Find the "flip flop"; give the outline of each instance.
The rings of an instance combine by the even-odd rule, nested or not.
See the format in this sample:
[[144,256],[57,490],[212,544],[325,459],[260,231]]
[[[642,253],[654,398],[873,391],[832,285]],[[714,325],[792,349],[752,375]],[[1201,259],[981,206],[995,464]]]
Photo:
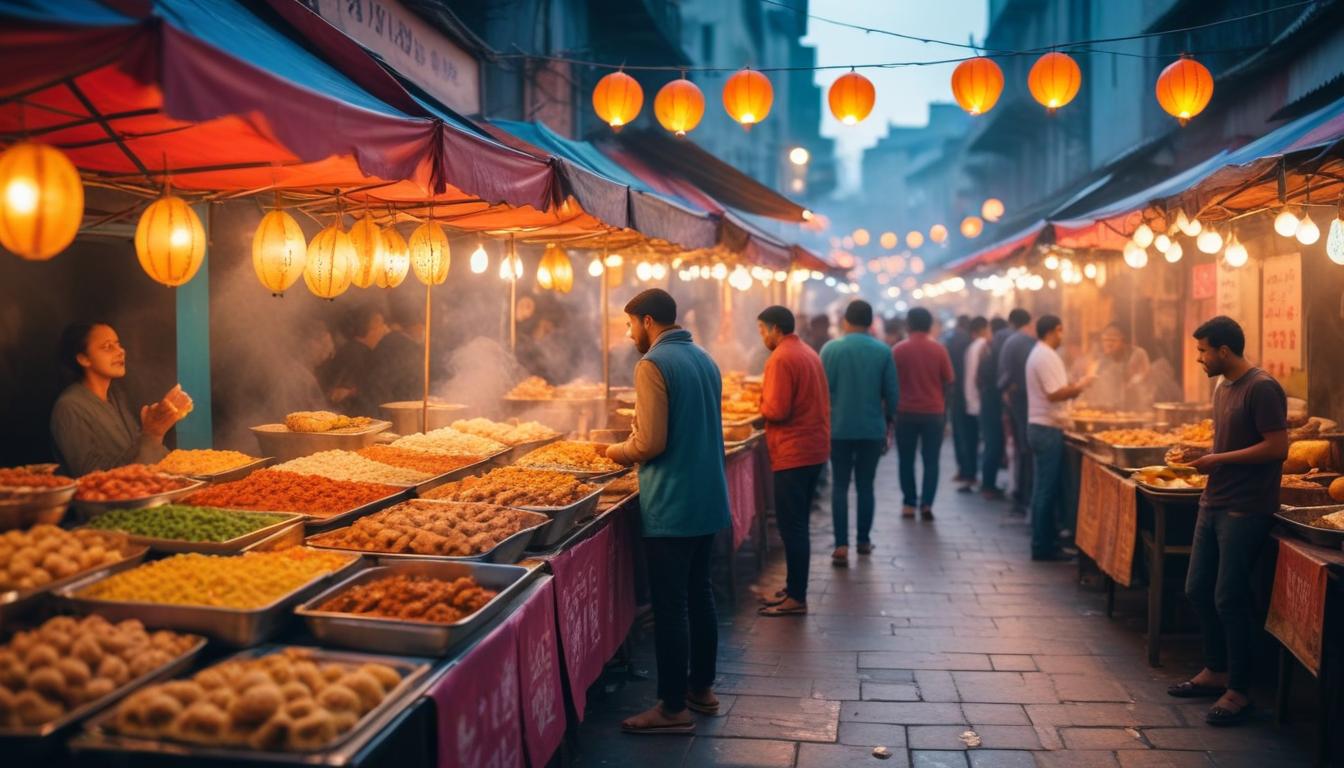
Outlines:
[[1216,705],[1209,710],[1205,717],[1206,723],[1212,726],[1233,726],[1245,723],[1250,717],[1254,709],[1254,702],[1249,702],[1236,712]]
[[621,727],[622,731],[626,733],[640,735],[667,734],[681,734],[694,733],[696,728],[695,721],[662,725],[638,726],[630,726],[623,723]]
[[775,592],[771,595],[759,594],[757,596],[758,601],[763,605],[770,606],[778,604],[788,597],[785,590],[781,589]]
[[1188,680],[1168,687],[1167,695],[1178,698],[1219,698],[1226,692],[1226,687],[1210,686],[1198,684]]
[[762,616],[772,617],[795,616],[802,616],[807,614],[807,609],[805,605],[787,608],[783,608],[779,604],[760,607],[758,614]]
[[684,700],[687,708],[698,713],[710,716],[714,716],[718,715],[720,707],[720,703],[716,700],[711,703],[695,699],[688,695]]

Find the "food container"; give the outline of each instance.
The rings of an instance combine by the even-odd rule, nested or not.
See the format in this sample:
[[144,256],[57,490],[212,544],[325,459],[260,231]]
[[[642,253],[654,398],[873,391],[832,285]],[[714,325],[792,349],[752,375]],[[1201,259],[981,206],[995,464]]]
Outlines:
[[[534,466],[520,465],[521,468],[554,471],[569,475],[577,479],[598,481],[611,479],[624,474],[629,471],[630,467],[623,467],[616,470],[588,471],[556,466]],[[600,447],[605,448],[607,444],[603,443],[590,443]],[[573,441],[577,443],[582,443],[585,441]]]
[[128,499],[101,501],[83,501],[75,498],[72,503],[79,514],[79,522],[85,522],[95,516],[114,509],[138,509],[163,505],[180,499],[204,487],[207,483],[202,480],[180,476],[187,483],[184,487],[148,496]]
[[1119,446],[1108,443],[1093,437],[1089,437],[1089,449],[1105,463],[1118,468],[1136,468],[1164,464],[1166,452],[1172,447],[1168,445],[1154,446]]
[[576,521],[584,519],[595,514],[598,502],[602,494],[602,488],[598,489],[571,504],[560,507],[545,507],[518,505],[519,509],[541,513],[549,517],[552,523],[536,534],[528,546],[529,549],[546,549],[561,541],[572,529]]
[[1199,422],[1212,416],[1212,404],[1208,402],[1165,402],[1153,404],[1157,423],[1169,429]]
[[304,513],[306,529],[310,532],[324,531],[347,525],[357,518],[376,512],[410,498],[415,491],[414,487],[408,487],[403,490],[336,514],[324,517]]
[[142,686],[180,673],[189,668],[194,660],[206,646],[207,642],[202,636],[185,652],[156,669],[129,680],[106,695],[93,700],[67,712],[58,719],[36,726],[19,726],[7,727],[0,724],[0,738],[8,748],[14,746],[14,742],[24,743],[48,739],[63,733],[79,722],[102,710],[132,691]]
[[1294,535],[1313,544],[1330,548],[1344,548],[1344,531],[1318,527],[1310,524],[1314,520],[1325,515],[1344,510],[1344,503],[1324,506],[1301,506],[1283,505],[1275,515]]
[[13,590],[6,592],[0,592],[0,628],[6,628],[13,618],[26,612],[45,596],[65,586],[84,579],[99,578],[131,568],[143,562],[149,551],[148,547],[129,544],[123,550],[124,558],[117,562],[94,567],[51,582],[41,587],[29,590]]
[[[337,662],[355,665],[377,663],[392,667],[402,675],[402,681],[346,733],[323,746],[320,750],[296,752],[263,751],[229,747],[215,747],[181,742],[119,735],[115,729],[116,709],[104,711],[86,723],[84,732],[71,741],[72,750],[132,755],[154,756],[162,764],[173,758],[177,764],[190,764],[193,759],[207,759],[233,765],[249,764],[254,762],[322,764],[324,755],[338,751],[344,745],[375,732],[386,726],[388,719],[406,706],[408,698],[423,685],[430,671],[429,663],[413,659],[312,648],[315,663]],[[284,646],[270,645],[238,652],[227,660],[256,658],[282,650]],[[116,764],[135,765],[134,758],[121,757]],[[344,754],[335,764],[350,763],[350,756]]]
[[1152,417],[1144,414],[1130,414],[1126,415],[1073,417],[1073,431],[1086,434],[1114,429],[1133,429],[1150,427],[1153,423]]
[[[403,560],[366,569],[349,577],[296,609],[294,613],[303,618],[313,636],[322,643],[371,652],[398,653],[432,657],[443,657],[448,655],[479,628],[487,623],[533,580],[538,571],[513,565],[425,560]],[[319,610],[322,604],[356,586],[385,577],[397,575],[413,576],[420,575],[450,580],[466,576],[472,578],[483,587],[498,591],[497,595],[478,611],[452,624],[369,616]]]
[[442,474],[436,475],[414,486],[415,495],[422,495],[426,492],[442,485],[485,472],[496,465],[499,456],[506,455],[502,453],[487,457],[476,462]]
[[215,473],[192,474],[188,476],[211,483],[219,483],[242,479],[254,471],[264,468],[272,463],[274,459],[270,457],[265,457],[252,460],[245,464]]
[[[354,549],[329,545],[315,540],[314,536],[306,537],[305,544],[310,547],[373,556],[381,563],[402,560],[427,560],[470,561],[491,563],[512,564],[522,559],[524,552],[539,530],[551,524],[551,520],[541,513],[533,513],[536,524],[523,529],[500,541],[491,549],[474,555],[464,556],[432,555],[413,553],[393,553],[370,550]],[[450,505],[458,502],[431,500],[420,500],[419,503],[445,504]]]
[[[407,435],[427,431],[424,427],[424,404],[422,400],[382,403],[379,408],[390,423],[392,431],[400,435]],[[467,410],[468,405],[448,403],[431,399],[428,408],[428,430],[450,426],[453,421],[463,418],[463,412]]]
[[259,425],[251,428],[258,441],[261,453],[281,462],[328,450],[343,450],[356,451],[377,442],[381,433],[391,428],[392,424],[387,421],[376,420],[367,426],[353,429],[341,429],[324,432],[292,432],[283,423]]
[[537,449],[561,439],[562,435],[558,432],[552,436],[511,446],[505,451],[495,457],[497,466],[505,466],[513,464],[520,458]]
[[279,632],[290,619],[293,606],[306,600],[332,581],[343,577],[362,566],[361,557],[352,557],[349,562],[334,571],[313,577],[309,581],[265,606],[252,609],[242,609],[195,605],[169,604],[140,601],[118,601],[81,597],[77,592],[108,576],[103,574],[86,578],[67,585],[55,592],[59,599],[79,614],[96,613],[113,622],[134,618],[143,622],[146,626],[201,634],[235,647],[248,647],[262,643]]
[[40,524],[59,524],[63,518],[77,489],[77,485],[73,482],[66,486],[39,490],[7,498],[0,498],[0,531],[28,528]]
[[305,516],[295,513],[264,513],[241,510],[228,510],[239,514],[256,515],[283,515],[285,519],[279,521],[226,541],[193,541],[126,534],[132,544],[147,546],[154,552],[165,553],[197,553],[217,555],[227,555],[240,553],[250,545],[269,537],[285,528],[300,526]]
[[239,554],[251,551],[270,551],[303,545],[305,534],[305,527],[303,521],[298,521],[280,529],[257,541],[245,546],[240,550]]

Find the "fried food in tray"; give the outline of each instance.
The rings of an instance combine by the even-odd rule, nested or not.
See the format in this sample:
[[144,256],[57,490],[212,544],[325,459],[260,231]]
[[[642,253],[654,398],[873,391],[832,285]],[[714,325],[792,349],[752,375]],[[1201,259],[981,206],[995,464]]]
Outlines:
[[505,397],[520,399],[551,399],[554,395],[554,388],[539,376],[529,376],[514,387]]
[[507,445],[494,440],[458,431],[450,427],[444,427],[427,432],[408,435],[395,440],[391,445],[396,448],[443,454],[481,456],[494,456],[508,449]]
[[120,531],[131,535],[154,539],[166,539],[190,542],[226,542],[295,517],[289,515],[170,504],[149,508],[111,510],[96,517],[86,524],[88,528],[111,531]]
[[1206,445],[1211,447],[1214,433],[1213,422],[1210,418],[1194,424],[1189,424],[1178,427],[1171,431],[1170,435],[1175,442],[1202,446]]
[[1117,429],[1097,432],[1092,436],[1096,439],[1114,446],[1131,447],[1150,447],[1171,445],[1174,441],[1173,436],[1148,429]]
[[192,494],[181,500],[184,504],[263,511],[298,512],[321,518],[337,515],[394,494],[403,493],[406,489],[396,486],[334,480],[317,475],[306,475],[269,468],[255,472],[243,479],[215,485]]
[[1151,487],[1175,490],[1201,490],[1206,486],[1208,478],[1189,469],[1169,466],[1152,466],[1136,470],[1132,476],[1135,481]]
[[188,651],[200,641],[200,637],[167,631],[147,632],[140,621],[132,619],[113,624],[97,614],[81,618],[55,616],[32,630],[18,632],[0,648],[0,732],[6,729],[34,729],[57,720],[76,709],[112,693],[136,678],[160,668]]
[[606,484],[603,489],[603,496],[620,498],[634,494],[639,492],[638,472],[631,472]]
[[612,472],[622,469],[621,465],[606,457],[605,447],[599,444],[573,441],[560,441],[539,448],[530,452],[517,461],[516,466],[528,468],[588,472]]
[[506,506],[547,507],[563,507],[574,503],[598,490],[599,486],[583,482],[565,473],[516,467],[496,468],[485,475],[467,478],[435,488],[423,494],[423,498],[467,502],[480,502]]
[[352,451],[336,450],[326,450],[291,460],[275,466],[277,470],[325,477],[334,480],[392,485],[415,485],[434,477],[429,473],[375,461]]
[[1311,520],[1308,524],[1314,527],[1332,530],[1344,531],[1344,510],[1340,510],[1319,517]]
[[0,468],[0,500],[21,498],[62,488],[75,484],[74,479],[49,472],[41,472],[24,467]]
[[419,471],[435,476],[448,473],[485,460],[486,456],[433,453],[379,444],[375,444],[358,450],[359,455],[371,460],[385,464]]
[[148,465],[134,464],[109,470],[92,472],[79,478],[75,497],[77,501],[102,502],[136,499],[167,493],[187,487],[193,483],[192,479],[164,473]]
[[531,421],[515,424],[497,422],[484,418],[474,418],[467,420],[459,420],[452,423],[450,427],[461,432],[482,437],[511,446],[519,445],[557,437],[558,432],[537,421]]
[[374,420],[368,417],[360,416],[347,416],[328,411],[301,411],[288,414],[283,421],[285,426],[290,432],[321,433],[342,430],[354,431],[365,428],[372,424]]
[[354,729],[359,722],[403,682],[401,673],[387,664],[326,661],[309,649],[288,648],[257,657],[236,657],[222,661],[187,678],[148,686],[122,700],[109,724],[118,734],[131,737],[168,740],[201,746],[241,748],[270,751],[313,751],[326,747]]
[[458,557],[470,557],[487,552],[515,533],[548,521],[544,515],[491,504],[412,500],[357,520],[350,526],[310,537],[309,542],[316,546],[384,553]]
[[482,608],[498,593],[483,587],[470,577],[465,576],[450,580],[421,574],[398,574],[359,584],[329,599],[319,607],[319,611],[345,613],[363,616],[451,624],[466,618]]
[[84,530],[67,531],[54,525],[40,524],[26,530],[12,530],[0,535],[0,592],[39,589],[53,582],[100,566],[113,564],[125,559],[129,540],[124,533]]
[[184,475],[216,475],[259,460],[239,451],[204,449],[176,449],[152,467],[162,472]]

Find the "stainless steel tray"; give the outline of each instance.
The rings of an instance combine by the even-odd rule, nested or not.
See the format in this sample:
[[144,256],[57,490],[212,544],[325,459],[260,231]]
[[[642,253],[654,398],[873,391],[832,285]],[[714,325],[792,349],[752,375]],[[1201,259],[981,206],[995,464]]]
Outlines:
[[1085,434],[1114,429],[1134,429],[1151,427],[1155,420],[1149,415],[1135,414],[1124,418],[1116,417],[1071,417],[1075,431]]
[[0,725],[0,740],[38,740],[50,738],[64,732],[72,726],[109,706],[140,686],[178,674],[188,668],[207,644],[206,638],[200,637],[194,645],[182,654],[157,668],[130,680],[108,694],[69,711],[57,719],[38,726],[26,727],[22,726],[8,727]]
[[601,487],[574,503],[561,507],[543,507],[524,505],[517,505],[518,509],[544,514],[551,519],[550,525],[536,534],[528,545],[528,549],[542,549],[549,548],[563,539],[573,528],[576,521],[592,516],[595,512],[602,493]]
[[[550,519],[546,518],[535,525],[521,530],[497,543],[491,550],[468,556],[428,555],[416,553],[394,553],[332,546],[314,541],[312,536],[305,538],[305,545],[310,547],[370,556],[376,557],[379,561],[406,560],[429,560],[468,561],[503,564],[514,564],[522,558],[527,547],[540,530],[553,523]],[[429,500],[420,500],[420,503],[455,504],[460,502]],[[533,513],[541,517],[546,517],[540,513]]]
[[499,455],[499,462],[501,466],[515,463],[519,459],[532,451],[562,439],[563,435],[557,431],[553,436],[538,440],[531,441],[511,446],[508,450]]
[[[151,754],[157,757],[178,757],[188,765],[193,758],[206,758],[218,761],[294,763],[322,763],[321,756],[337,750],[343,745],[361,736],[391,711],[405,706],[410,695],[420,687],[430,673],[430,665],[425,661],[379,655],[311,648],[316,663],[337,662],[349,664],[377,663],[392,667],[402,674],[402,680],[378,705],[363,715],[351,730],[317,750],[286,752],[263,751],[238,748],[210,747],[174,741],[149,739],[118,735],[115,730],[115,710],[105,711],[87,722],[83,733],[72,741],[71,746],[74,751]],[[226,660],[257,658],[281,650],[284,646],[270,645],[239,652]]]
[[1310,525],[1309,521],[1325,515],[1344,510],[1344,504],[1326,505],[1328,506],[1298,507],[1285,505],[1275,514],[1276,518],[1285,524],[1296,536],[1316,545],[1332,548],[1344,548],[1344,530],[1333,530]]
[[126,557],[117,562],[96,567],[51,582],[39,588],[24,591],[14,590],[0,593],[0,628],[5,628],[11,619],[26,612],[33,604],[47,595],[67,585],[89,578],[98,578],[136,566],[144,560],[149,551],[148,547],[129,545],[122,550]]
[[[393,563],[372,567],[355,574],[296,609],[295,613],[303,618],[312,634],[322,643],[372,652],[399,653],[443,658],[477,629],[487,623],[523,589],[537,572],[520,566],[467,562],[454,562],[427,560],[400,560]],[[322,603],[357,586],[380,578],[397,575],[422,575],[451,580],[466,576],[472,578],[483,587],[495,590],[499,593],[475,613],[452,624],[425,621],[396,619],[319,610]]]
[[1116,446],[1098,439],[1094,436],[1089,436],[1089,447],[1094,454],[1113,467],[1125,468],[1161,465],[1165,463],[1165,455],[1171,446]]
[[329,530],[346,525],[356,519],[388,507],[412,497],[414,491],[414,487],[407,487],[402,490],[351,509],[328,517],[320,517],[305,513],[305,526],[308,531],[312,532]]
[[14,497],[0,497],[0,531],[15,529],[25,529],[38,524],[60,524],[77,489],[77,484],[72,482],[68,485],[49,489],[44,489]]
[[121,500],[97,501],[83,501],[76,498],[72,501],[72,505],[81,515],[80,522],[84,522],[99,514],[114,509],[138,509],[157,506],[175,501],[203,488],[207,483],[199,479],[182,476],[176,476],[188,481],[187,485],[178,489],[148,496]]
[[241,479],[255,471],[266,467],[275,460],[271,457],[262,457],[245,464],[215,473],[204,474],[192,474],[187,476],[211,483],[221,483]]
[[391,428],[391,422],[376,419],[369,426],[355,430],[340,430],[320,433],[292,432],[285,428],[283,424],[265,424],[250,428],[257,439],[261,453],[281,462],[332,449],[355,450],[365,447],[377,441],[380,433]]
[[304,516],[297,513],[273,512],[256,512],[248,510],[226,510],[230,512],[254,515],[283,515],[284,519],[230,540],[221,542],[160,538],[126,534],[133,544],[148,546],[152,551],[164,553],[197,553],[222,555],[237,554],[253,543],[269,537],[280,530],[303,520]]
[[240,552],[257,551],[271,551],[296,546],[302,546],[305,534],[305,528],[302,521],[297,521],[271,534],[267,537],[244,547]]
[[414,486],[416,496],[422,495],[426,492],[442,485],[484,472],[495,466],[497,457],[504,454],[498,454],[486,457],[481,460],[448,472],[437,475]]
[[77,593],[105,576],[90,577],[65,586],[56,593],[63,602],[79,613],[97,613],[114,622],[135,617],[151,627],[198,633],[236,647],[254,646],[265,641],[279,631],[290,617],[292,607],[310,597],[332,580],[341,578],[362,566],[362,558],[354,557],[350,562],[332,572],[319,575],[266,606],[247,610],[209,606],[169,604],[140,601],[115,601],[81,597]]

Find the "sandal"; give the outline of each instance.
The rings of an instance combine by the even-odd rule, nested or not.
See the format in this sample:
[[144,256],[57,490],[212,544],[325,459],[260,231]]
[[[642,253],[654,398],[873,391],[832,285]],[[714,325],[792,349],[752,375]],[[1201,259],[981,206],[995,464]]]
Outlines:
[[1253,702],[1248,701],[1246,705],[1235,711],[1216,705],[1207,712],[1205,719],[1206,723],[1212,726],[1233,726],[1243,724],[1249,719],[1254,707]]
[[1219,698],[1226,692],[1226,687],[1211,686],[1194,683],[1191,679],[1183,682],[1169,686],[1167,690],[1167,695],[1178,698]]
[[656,724],[631,724],[633,720],[647,713],[640,714],[628,719],[620,724],[623,732],[633,734],[681,734],[694,733],[697,724],[693,719],[682,722],[675,722],[669,721]]
[[767,606],[777,605],[787,598],[787,593],[783,588],[769,595],[763,594],[757,594],[758,603]]
[[762,608],[758,609],[758,615],[770,617],[797,616],[803,616],[807,614],[807,608],[805,604],[791,607],[784,607],[779,604],[760,607]]
[[720,702],[710,691],[708,699],[699,699],[688,694],[684,700],[687,708],[697,713],[712,716],[718,715],[720,707]]

